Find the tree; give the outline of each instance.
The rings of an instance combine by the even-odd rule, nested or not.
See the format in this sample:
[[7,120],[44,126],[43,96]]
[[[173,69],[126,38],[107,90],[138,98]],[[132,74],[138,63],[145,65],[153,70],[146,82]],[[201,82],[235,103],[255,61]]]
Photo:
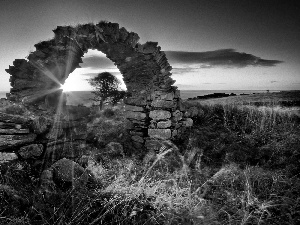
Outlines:
[[124,97],[126,92],[124,91],[119,90],[120,82],[115,76],[108,72],[101,72],[103,73],[99,73],[96,77],[89,79],[88,80],[89,84],[94,87],[94,91],[92,92],[94,96],[93,100],[98,101],[99,101],[100,105],[99,103],[100,110],[102,110],[104,102],[109,102],[113,104],[114,105],[115,104]]

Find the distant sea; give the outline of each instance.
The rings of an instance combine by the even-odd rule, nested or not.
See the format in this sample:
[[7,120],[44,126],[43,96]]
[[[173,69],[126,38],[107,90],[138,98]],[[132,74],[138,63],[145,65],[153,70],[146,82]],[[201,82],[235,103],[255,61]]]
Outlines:
[[[224,93],[229,94],[233,93],[238,95],[243,94],[263,93],[267,91],[265,90],[180,90],[181,98],[183,99],[194,98],[192,97],[203,96],[208,94],[219,93]],[[89,91],[73,91],[77,94],[75,95],[82,95],[80,94],[87,95],[91,92]],[[6,98],[6,93],[10,92],[8,91],[4,91],[6,92],[0,91],[0,98]],[[279,92],[273,90],[269,92]]]

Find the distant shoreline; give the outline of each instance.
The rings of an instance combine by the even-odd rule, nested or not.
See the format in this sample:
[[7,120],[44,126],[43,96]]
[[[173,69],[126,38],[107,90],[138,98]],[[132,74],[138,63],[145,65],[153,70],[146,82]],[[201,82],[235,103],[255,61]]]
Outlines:
[[[294,92],[299,90],[269,90],[269,92],[266,90],[180,90],[180,94],[182,99],[185,100],[193,100],[211,98],[216,98],[233,96],[244,95],[254,94],[265,93],[287,92]],[[82,95],[87,96],[92,95],[91,91],[71,91],[67,92],[63,92],[68,95],[72,95],[72,93],[76,96]],[[9,91],[0,91],[0,98],[6,98],[6,93],[9,93]]]

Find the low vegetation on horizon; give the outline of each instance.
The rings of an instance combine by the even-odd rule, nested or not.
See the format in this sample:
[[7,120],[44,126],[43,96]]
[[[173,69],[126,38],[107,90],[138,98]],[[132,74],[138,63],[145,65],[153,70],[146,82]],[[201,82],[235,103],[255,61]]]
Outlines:
[[[25,203],[21,206],[11,204],[0,190],[0,224],[54,224],[61,225],[90,224],[162,224],[245,225],[256,224],[265,225],[274,224],[287,225],[300,223],[300,122],[299,107],[278,104],[283,101],[300,101],[299,92],[289,94],[282,91],[281,95],[276,93],[262,94],[247,96],[238,96],[218,99],[187,101],[183,103],[194,122],[186,149],[180,149],[168,141],[163,142],[163,147],[156,152],[143,153],[132,151],[126,133],[126,121],[122,104],[99,111],[94,108],[90,118],[87,141],[91,150],[86,169],[93,178],[93,182],[84,190],[79,191],[74,189],[60,195],[53,204],[42,205],[38,208],[27,207]],[[0,164],[0,186],[18,187],[22,181],[22,191],[30,203],[36,201],[34,191],[38,181],[34,178],[28,176],[29,165],[18,163],[4,170],[4,164]],[[123,147],[110,152],[105,146],[110,142],[121,143]],[[297,96],[294,100],[290,96]],[[255,104],[250,102],[261,102]]]

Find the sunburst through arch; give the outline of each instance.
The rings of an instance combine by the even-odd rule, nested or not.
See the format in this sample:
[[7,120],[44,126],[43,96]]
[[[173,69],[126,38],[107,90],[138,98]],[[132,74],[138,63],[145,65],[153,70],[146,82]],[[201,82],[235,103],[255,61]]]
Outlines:
[[93,100],[94,94],[91,92],[96,90],[89,82],[89,80],[95,77],[99,74],[104,72],[108,72],[115,76],[118,80],[120,82],[119,86],[119,90],[126,91],[126,86],[123,80],[122,75],[117,67],[111,60],[107,58],[105,54],[99,51],[89,49],[87,53],[85,53],[82,59],[83,63],[80,63],[81,68],[77,68],[71,73],[69,75],[65,82],[61,87],[61,88],[66,95],[67,105],[77,105],[82,104],[86,106],[97,105],[100,103]]
[[156,143],[153,139],[175,139],[182,136],[187,128],[191,123],[184,115],[179,92],[174,85],[175,81],[171,78],[171,67],[164,53],[156,42],[139,43],[139,35],[133,32],[128,32],[124,27],[120,28],[118,23],[100,22],[96,24],[80,24],[74,27],[70,26],[58,26],[54,31],[54,38],[47,41],[43,41],[35,45],[36,50],[30,53],[26,60],[15,60],[12,66],[5,71],[11,74],[10,80],[12,88],[8,96],[9,100],[24,103],[22,104],[37,106],[44,109],[59,108],[63,109],[66,103],[62,96],[62,86],[68,77],[76,68],[80,68],[84,55],[90,50],[96,50],[102,53],[116,65],[122,75],[129,96],[124,100],[127,112],[126,117],[132,124],[130,131],[134,145],[138,148],[152,148]]

